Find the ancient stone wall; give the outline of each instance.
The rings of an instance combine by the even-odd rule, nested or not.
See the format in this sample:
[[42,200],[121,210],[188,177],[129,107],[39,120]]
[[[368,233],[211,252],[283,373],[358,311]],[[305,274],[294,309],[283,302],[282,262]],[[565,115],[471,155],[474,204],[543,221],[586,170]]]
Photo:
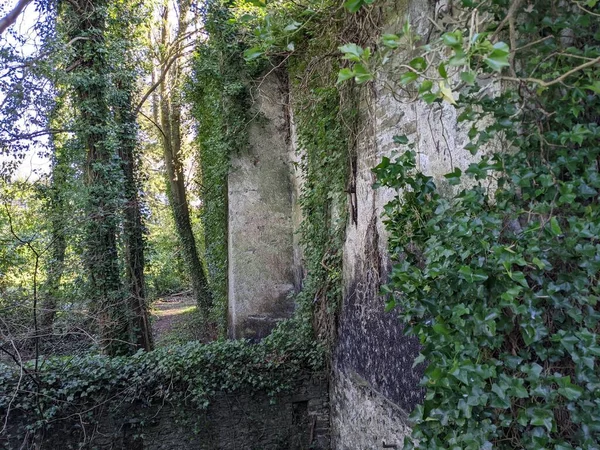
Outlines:
[[231,169],[228,182],[229,214],[228,246],[229,324],[230,337],[260,339],[269,333],[278,320],[289,317],[293,312],[294,304],[291,294],[295,292],[301,279],[298,255],[294,253],[293,200],[296,196],[297,184],[292,181],[294,170],[290,141],[290,123],[287,108],[287,82],[281,72],[273,71],[261,80],[253,93],[255,109],[249,114],[253,117],[248,127],[248,146],[246,150],[231,156]]
[[77,415],[50,429],[45,435],[27,443],[26,436],[14,430],[19,421],[16,416],[11,417],[8,431],[0,436],[0,448],[5,449],[67,450],[84,448],[102,450],[179,450],[184,449],[207,450],[304,450],[308,449],[325,450],[330,449],[329,434],[329,411],[327,382],[324,376],[309,378],[298,384],[292,392],[272,398],[265,393],[252,395],[241,393],[237,395],[216,394],[206,410],[189,409],[177,409],[169,404],[148,406],[132,404],[116,413],[110,410],[117,405],[106,405],[95,410],[94,414]]
[[[428,105],[420,101],[412,101],[404,94],[390,91],[388,81],[398,66],[415,57],[401,52],[395,54],[384,70],[379,73],[372,89],[364,89],[361,110],[365,111],[360,128],[366,130],[361,136],[356,151],[356,190],[355,211],[356,223],[348,223],[344,254],[344,298],[339,321],[337,345],[335,349],[331,385],[332,419],[332,448],[339,450],[362,450],[382,448],[402,448],[403,437],[410,431],[407,418],[415,405],[422,401],[423,393],[418,384],[421,374],[421,366],[412,367],[419,350],[418,340],[405,336],[396,312],[384,312],[385,300],[379,293],[381,284],[386,282],[392,266],[387,249],[387,235],[382,219],[383,207],[397,192],[372,187],[376,180],[372,170],[385,156],[390,157],[398,147],[393,141],[394,135],[406,135],[411,142],[416,142],[418,168],[432,177],[442,193],[461,188],[450,186],[443,176],[457,167],[464,171],[475,158],[464,148],[467,129],[458,124],[456,109],[447,103]],[[422,36],[430,35],[430,21],[443,5],[420,0],[407,2],[383,2],[384,33],[399,33],[404,17],[410,17],[413,29]]]
[[[447,103],[425,104],[402,92],[391,92],[388,83],[400,67],[415,56],[398,50],[372,85],[361,88],[359,136],[356,151],[349,203],[351,208],[344,247],[344,298],[339,315],[337,339],[333,353],[330,389],[332,448],[339,450],[368,450],[382,448],[401,448],[404,437],[410,432],[407,416],[424,397],[419,384],[422,366],[412,367],[420,345],[415,339],[406,337],[396,312],[385,313],[385,299],[379,294],[381,285],[387,281],[392,265],[387,248],[387,234],[382,218],[385,204],[398,192],[373,188],[375,177],[372,170],[385,156],[391,157],[398,147],[393,140],[394,135],[404,135],[415,144],[419,169],[433,177],[440,192],[449,194],[462,186],[451,186],[443,176],[458,167],[464,171],[475,159],[465,148],[469,124],[458,124],[456,109]],[[285,85],[280,77],[270,76],[261,85],[262,94],[257,97],[258,108],[267,120],[251,126],[250,133],[252,145],[248,154],[234,158],[233,171],[230,177],[230,317],[236,337],[263,336],[277,317],[285,316],[293,308],[284,296],[300,287],[302,276],[302,255],[294,232],[302,218],[296,197],[302,183],[301,175],[294,168],[295,134],[292,111],[286,111]],[[445,7],[443,2],[434,3],[423,0],[395,1],[389,0],[381,3],[383,21],[381,33],[398,33],[406,16],[410,17],[413,29],[421,36],[432,36],[432,21]]]

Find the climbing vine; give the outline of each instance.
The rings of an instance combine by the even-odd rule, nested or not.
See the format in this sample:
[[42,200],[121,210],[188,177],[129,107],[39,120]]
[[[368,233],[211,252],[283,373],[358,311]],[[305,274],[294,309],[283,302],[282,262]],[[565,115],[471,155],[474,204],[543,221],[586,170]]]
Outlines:
[[243,58],[243,51],[247,46],[240,37],[240,32],[229,4],[217,0],[208,2],[202,11],[205,30],[210,38],[198,45],[194,58],[193,72],[188,84],[187,96],[192,105],[192,111],[197,123],[197,140],[200,166],[197,180],[202,201],[201,216],[204,230],[206,263],[211,287],[214,297],[213,318],[218,325],[221,336],[226,332],[227,293],[227,232],[228,228],[227,191],[227,178],[230,166],[230,156],[244,148],[248,141],[244,132],[248,124],[250,103],[249,94],[249,82],[259,69],[258,64],[247,64]]
[[[441,196],[433,179],[417,170],[415,143],[405,136],[396,136],[400,152],[395,158],[386,158],[374,169],[380,186],[397,190],[397,196],[385,207],[391,254],[396,262],[384,291],[389,295],[388,309],[397,308],[409,334],[419,337],[423,347],[415,364],[427,363],[422,383],[426,390],[425,401],[411,415],[415,427],[407,448],[516,448],[595,449],[600,436],[598,374],[600,309],[598,305],[600,260],[598,190],[600,186],[600,129],[598,125],[600,52],[597,17],[599,12],[596,1],[567,3],[539,0],[531,2],[466,1],[454,6],[457,19],[439,23],[440,37],[424,46],[417,34],[387,36],[389,49],[409,45],[419,55],[399,71],[399,83],[428,103],[446,101],[457,105],[460,122],[471,124],[466,149],[481,157],[463,173],[458,167],[444,177],[448,184],[458,186],[456,195]],[[339,78],[367,82],[356,75],[375,73],[366,67],[373,56],[363,48],[341,48],[355,66]],[[441,65],[432,66],[428,54],[437,46],[447,49]]]
[[[290,79],[290,103],[287,110],[293,110],[299,157],[299,168],[305,176],[299,201],[302,210],[303,220],[299,234],[307,273],[302,291],[296,301],[299,306],[294,324],[310,325],[315,304],[320,312],[315,325],[323,335],[333,333],[333,316],[341,297],[341,250],[347,218],[346,205],[354,133],[355,107],[351,88],[338,89],[335,85],[339,62],[337,47],[340,37],[348,29],[342,19],[344,13],[332,3],[315,5],[307,10],[284,2],[270,5],[251,3],[230,4],[212,1],[205,10],[205,26],[210,38],[198,47],[189,94],[198,124],[198,141],[201,164],[200,182],[204,203],[202,209],[206,240],[207,261],[212,281],[221,293],[217,314],[223,317],[226,310],[227,225],[226,180],[229,169],[229,156],[247,145],[245,131],[250,121],[259,119],[248,115],[251,105],[251,84],[267,71],[287,68]],[[315,59],[321,60],[317,66]]]
[[342,299],[342,250],[348,217],[347,210],[347,191],[350,168],[351,150],[348,131],[344,125],[344,119],[352,123],[352,110],[341,112],[340,107],[341,102],[339,93],[335,87],[318,87],[299,95],[296,115],[299,147],[302,153],[301,168],[305,176],[300,202],[304,219],[299,230],[307,274],[302,291],[297,301],[303,313],[309,318],[313,318],[318,337],[331,343],[335,330],[335,317]]

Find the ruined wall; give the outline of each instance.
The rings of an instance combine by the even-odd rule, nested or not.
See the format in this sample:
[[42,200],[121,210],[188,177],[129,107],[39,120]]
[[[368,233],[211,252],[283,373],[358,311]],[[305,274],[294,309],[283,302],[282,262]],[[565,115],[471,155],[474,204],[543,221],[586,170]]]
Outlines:
[[[361,88],[359,133],[355,156],[350,204],[350,222],[347,226],[343,255],[344,300],[339,313],[337,339],[333,353],[330,388],[332,448],[340,450],[368,450],[382,448],[402,448],[403,437],[410,433],[408,415],[423,398],[423,391],[419,388],[422,366],[412,367],[419,350],[419,341],[405,336],[396,312],[384,312],[385,299],[379,295],[381,285],[387,281],[392,265],[387,248],[387,234],[382,219],[384,206],[397,192],[372,187],[375,180],[372,170],[384,156],[390,157],[398,147],[393,141],[394,135],[405,135],[416,144],[418,169],[433,177],[440,191],[448,194],[462,187],[449,185],[443,175],[458,167],[464,171],[475,159],[464,147],[469,124],[457,124],[457,110],[447,103],[426,104],[420,101],[412,101],[407,94],[390,91],[388,82],[401,64],[406,64],[414,55],[397,51],[373,84]],[[299,288],[302,279],[301,252],[293,232],[302,218],[296,197],[303,180],[291,163],[297,159],[294,126],[285,109],[285,88],[281,79],[271,76],[260,85],[263,94],[258,96],[258,106],[268,120],[251,126],[250,134],[253,145],[248,154],[237,157],[230,179],[230,314],[235,336],[253,336],[270,327],[274,318],[284,316],[292,307],[283,294]],[[381,33],[399,33],[405,16],[411,17],[412,28],[422,36],[432,36],[431,22],[445,7],[443,3],[434,4],[426,0],[392,1],[381,2],[383,22]],[[268,323],[262,330],[260,323]]]
[[[364,130],[357,147],[356,169],[356,223],[348,223],[344,254],[344,300],[340,314],[337,345],[334,352],[333,373],[331,385],[333,449],[354,450],[385,448],[402,448],[403,437],[410,432],[406,418],[416,404],[422,401],[423,393],[418,384],[421,374],[419,365],[413,369],[413,362],[419,351],[418,340],[405,337],[396,312],[384,313],[385,300],[379,293],[380,285],[386,282],[391,266],[387,248],[387,234],[381,219],[384,205],[397,193],[388,190],[372,188],[375,178],[372,170],[384,156],[390,157],[398,147],[393,141],[394,135],[406,135],[416,146],[419,169],[433,178],[442,193],[461,188],[449,186],[443,175],[458,167],[464,171],[475,158],[464,148],[467,132],[457,124],[457,110],[447,103],[428,105],[421,101],[411,102],[390,92],[386,80],[392,77],[396,66],[415,57],[399,52],[379,75],[372,89],[364,89],[361,110],[365,112],[362,118]],[[413,28],[422,36],[428,36],[431,25],[427,17],[435,17],[442,5],[435,5],[425,0],[413,0],[408,4],[389,1],[384,4],[384,33],[399,33],[403,18],[409,15]]]
[[295,306],[291,297],[301,279],[298,255],[294,253],[294,239],[292,215],[296,184],[292,182],[293,165],[289,142],[290,129],[287,108],[287,82],[280,72],[272,71],[261,80],[253,93],[255,110],[249,115],[253,118],[248,127],[248,146],[246,150],[231,157],[231,169],[228,182],[229,214],[228,246],[229,260],[228,278],[229,292],[229,333],[231,338],[248,338],[259,339],[267,335],[279,319],[290,317]]
[[102,450],[176,450],[185,449],[208,450],[302,450],[310,449],[325,450],[330,448],[329,437],[329,409],[326,377],[313,377],[297,384],[291,393],[271,398],[265,393],[253,395],[245,394],[231,395],[217,394],[206,410],[191,409],[179,410],[167,404],[148,407],[136,404],[129,406],[125,412],[111,413],[109,405],[95,417],[97,423],[93,424],[87,415],[74,415],[71,421],[63,422],[27,445],[25,436],[13,431],[19,419],[11,415],[8,432],[0,435],[0,448],[9,449],[65,450],[83,448]]

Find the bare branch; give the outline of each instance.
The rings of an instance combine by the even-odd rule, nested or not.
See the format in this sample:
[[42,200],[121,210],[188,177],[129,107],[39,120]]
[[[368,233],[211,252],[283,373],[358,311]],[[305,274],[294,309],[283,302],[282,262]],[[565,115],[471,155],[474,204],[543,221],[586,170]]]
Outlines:
[[591,15],[598,17],[600,17],[600,14],[595,13],[583,7],[578,3],[580,2],[575,2],[576,6],[583,11]]
[[14,9],[1,19],[0,20],[0,35],[2,35],[7,28],[14,24],[17,19],[26,7],[32,0],[20,0],[17,4]]
[[514,0],[509,8],[509,9],[506,16],[500,23],[496,29],[490,40],[492,40],[501,32],[504,27],[515,14],[517,9],[521,6],[523,0]]
[[523,82],[527,82],[539,84],[542,87],[548,87],[563,81],[568,77],[584,69],[592,66],[596,64],[600,63],[600,57],[589,61],[576,67],[553,80],[547,81],[535,78],[527,78],[505,77],[501,77],[502,80],[510,81]]
[[174,54],[166,64],[164,68],[161,72],[160,76],[156,82],[150,87],[139,102],[134,110],[134,114],[138,114],[140,110],[145,102],[149,97],[162,83],[165,79],[171,66],[182,56],[182,53],[178,53]]
[[160,125],[156,123],[157,122],[145,114],[141,111],[139,111],[137,112],[153,124],[160,132],[163,136],[164,138],[168,138],[167,137],[165,133]]

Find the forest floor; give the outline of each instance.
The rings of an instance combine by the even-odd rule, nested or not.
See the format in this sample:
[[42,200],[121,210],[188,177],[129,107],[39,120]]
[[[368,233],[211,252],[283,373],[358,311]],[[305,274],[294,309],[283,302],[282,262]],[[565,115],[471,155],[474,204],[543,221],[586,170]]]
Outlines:
[[156,347],[172,344],[185,342],[198,339],[198,332],[197,327],[199,319],[195,300],[187,293],[173,295],[159,299],[152,304],[152,325],[155,343]]

